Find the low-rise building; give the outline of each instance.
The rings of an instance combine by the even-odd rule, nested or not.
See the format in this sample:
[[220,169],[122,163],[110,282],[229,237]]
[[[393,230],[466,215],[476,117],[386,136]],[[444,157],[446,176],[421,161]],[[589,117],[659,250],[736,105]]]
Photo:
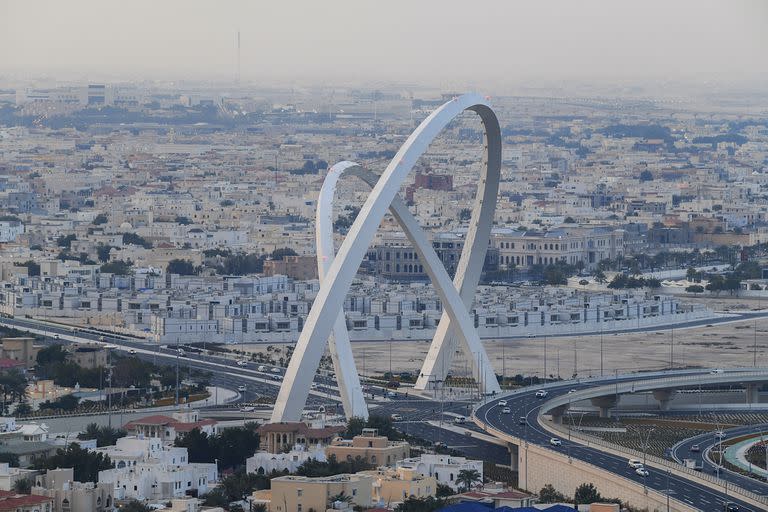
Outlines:
[[456,480],[461,470],[473,470],[477,471],[482,479],[483,475],[483,461],[479,460],[471,460],[464,457],[457,457],[441,454],[423,454],[421,456],[402,460],[397,463],[397,468],[407,469],[415,472],[420,475],[434,477],[438,483],[450,486],[453,490],[458,490]]
[[0,512],[53,512],[53,501],[51,497],[26,494],[21,494],[14,491],[0,491]]
[[53,507],[52,512],[108,512],[114,510],[114,500],[112,494],[112,486],[106,483],[80,482],[74,481],[72,468],[49,470],[44,474],[37,476],[31,494],[47,497],[53,499]]
[[37,472],[34,470],[12,467],[7,463],[0,463],[0,490],[7,491],[13,490],[17,481],[29,479],[31,480]]
[[280,423],[270,423],[260,426],[258,430],[261,440],[261,445],[265,447],[267,452],[274,454],[282,453],[286,450],[298,445],[313,447],[317,445],[328,445],[346,428],[342,426],[332,426],[320,428],[314,428],[302,422],[282,422]]
[[372,485],[372,499],[375,504],[391,506],[396,503],[404,501],[411,496],[418,498],[434,497],[437,489],[437,480],[431,476],[424,476],[411,469],[401,468],[394,469],[388,468],[382,468],[377,470],[359,472],[358,474],[371,476],[373,480]]
[[372,502],[373,476],[360,474],[340,474],[327,477],[312,478],[303,476],[285,476],[272,479],[269,508],[270,512],[295,512],[324,511],[334,506],[334,498],[345,496],[351,500],[351,504],[366,507],[370,506]]
[[214,435],[217,421],[212,419],[200,420],[198,410],[184,410],[173,412],[171,416],[161,415],[152,415],[129,422],[124,427],[128,434],[139,437],[161,439],[163,443],[173,444],[179,434],[187,433],[196,428],[208,435]]
[[99,483],[107,483],[113,487],[113,495],[115,499],[160,500],[182,497],[189,493],[205,494],[218,479],[217,466],[213,463],[189,463],[187,448],[165,446],[159,438],[126,437],[117,440],[116,445],[97,449],[101,453],[108,455],[115,465],[114,469],[99,471]]
[[378,429],[363,429],[362,435],[355,436],[352,440],[336,438],[326,449],[326,454],[329,458],[334,455],[338,461],[361,459],[367,463],[375,466],[384,465],[393,465],[397,462],[408,457],[410,453],[410,447],[408,443],[403,441],[389,441],[387,437],[378,435]]

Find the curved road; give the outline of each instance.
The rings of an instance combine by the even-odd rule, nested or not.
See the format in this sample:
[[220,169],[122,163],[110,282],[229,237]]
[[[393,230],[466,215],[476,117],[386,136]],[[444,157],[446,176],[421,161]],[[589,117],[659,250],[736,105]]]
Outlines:
[[[584,446],[577,440],[561,439],[562,446],[551,446],[550,439],[554,436],[540,424],[539,411],[545,400],[535,397],[536,389],[531,389],[492,401],[479,407],[475,412],[478,418],[492,427],[533,444],[547,448],[599,467],[665,494],[669,491],[670,497],[705,511],[723,510],[725,502],[736,503],[741,511],[751,511],[755,508],[742,501],[728,497],[722,492],[713,489],[699,482],[652,468],[647,468],[650,473],[648,477],[641,477],[627,464],[627,458],[604,452],[596,448]],[[547,387],[547,399],[566,394],[572,389],[580,390],[617,381],[613,378],[598,383],[594,382],[577,383],[567,382],[560,385]],[[633,377],[619,377],[619,381],[648,380],[648,375]],[[502,413],[504,407],[499,405],[499,400],[506,400],[511,413]],[[525,482],[520,482],[521,486],[526,487]]]

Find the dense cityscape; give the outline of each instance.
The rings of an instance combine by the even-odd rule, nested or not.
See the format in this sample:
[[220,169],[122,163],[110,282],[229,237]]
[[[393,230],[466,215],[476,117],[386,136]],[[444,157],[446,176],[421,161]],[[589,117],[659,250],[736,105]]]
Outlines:
[[[233,57],[221,64],[199,52],[199,68],[141,68],[132,57],[154,62],[140,44],[121,47],[120,29],[139,12],[126,8],[126,21],[111,20],[116,39],[66,32],[65,44],[88,44],[96,60],[101,42],[131,58],[97,73],[91,61],[42,61],[32,48],[20,44],[0,70],[0,512],[297,512],[768,511],[768,100],[765,63],[755,66],[755,80],[696,79],[645,63],[661,79],[577,79],[570,69],[526,81],[489,75],[407,79],[396,74],[389,48],[381,50],[381,70],[359,69],[362,78],[294,78],[273,61],[274,74],[248,57],[249,29],[227,28]],[[347,35],[318,35],[304,62],[308,76],[321,47],[329,64],[349,57],[328,42],[354,40],[358,26]],[[205,22],[192,12],[176,14],[191,24],[169,32],[196,42]],[[0,7],[0,18],[21,20],[29,7]],[[618,20],[621,15],[586,1],[588,11]],[[533,7],[508,7],[545,24]],[[484,41],[483,24],[462,20],[476,36]],[[213,5],[194,3],[218,27]],[[454,43],[432,27],[424,29],[450,48]],[[77,0],[67,18],[77,11],[84,15],[90,2]],[[278,26],[282,17],[251,7]],[[160,41],[149,20],[146,41]],[[414,59],[430,46],[416,41]],[[420,7],[414,7],[413,18],[428,21]]]

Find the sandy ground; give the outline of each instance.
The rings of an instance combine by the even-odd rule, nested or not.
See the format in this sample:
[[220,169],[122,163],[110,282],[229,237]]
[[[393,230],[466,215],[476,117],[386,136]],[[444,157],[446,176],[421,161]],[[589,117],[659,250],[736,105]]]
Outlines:
[[[752,366],[756,332],[758,366],[768,366],[768,318],[756,320],[734,322],[704,327],[673,329],[666,327],[656,330],[637,333],[617,334],[605,333],[602,337],[602,366],[604,375],[619,372],[668,368],[672,359],[675,367],[688,366],[721,367]],[[544,376],[546,347],[546,374],[567,378],[576,373],[580,376],[599,375],[601,366],[601,335],[495,340],[484,340],[484,344],[497,373]],[[429,342],[408,340],[388,342],[353,342],[353,350],[359,372],[366,375],[392,370],[396,372],[418,372],[428,350]],[[768,308],[768,300],[723,297],[714,299],[697,299],[716,311],[742,311]],[[462,361],[454,365],[453,373],[458,376],[469,374],[467,365]]]

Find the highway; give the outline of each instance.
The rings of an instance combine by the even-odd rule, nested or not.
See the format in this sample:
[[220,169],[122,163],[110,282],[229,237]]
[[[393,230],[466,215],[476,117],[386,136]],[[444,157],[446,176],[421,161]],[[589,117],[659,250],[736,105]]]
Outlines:
[[[714,433],[707,433],[689,438],[676,444],[672,449],[672,457],[680,463],[684,459],[694,459],[700,462],[705,473],[718,474],[718,465],[709,460],[704,454],[720,442],[714,437]],[[719,477],[743,488],[759,494],[768,495],[768,483],[720,468]],[[768,432],[768,424],[759,424],[742,426],[724,430],[725,437],[722,442],[747,434],[758,434]],[[692,445],[699,445],[699,452],[691,452]]]
[[[752,506],[739,500],[728,497],[724,493],[712,489],[704,484],[653,468],[649,468],[649,477],[643,477],[635,473],[635,469],[628,467],[627,458],[610,454],[591,447],[587,447],[575,440],[561,439],[562,446],[551,446],[550,439],[554,436],[541,426],[538,412],[546,399],[566,394],[572,389],[580,390],[596,385],[594,382],[586,383],[567,382],[561,385],[547,388],[548,395],[545,400],[535,397],[536,390],[532,389],[503,398],[507,403],[511,413],[503,413],[498,399],[493,400],[477,409],[476,414],[479,419],[492,427],[533,444],[547,448],[602,468],[662,493],[669,493],[670,498],[679,500],[704,511],[723,511],[725,501],[737,504],[742,512],[754,510]],[[619,379],[629,381],[637,378],[624,377]],[[522,480],[521,487],[526,487],[526,483]],[[611,384],[617,379],[610,379]]]
[[[561,446],[553,447],[549,442],[552,435],[539,424],[539,410],[543,401],[535,397],[535,388],[507,397],[511,413],[504,414],[496,399],[478,408],[476,415],[491,426],[514,436],[603,468],[677,499],[705,511],[723,510],[723,502],[735,503],[744,511],[750,511],[754,508],[698,482],[652,468],[648,477],[641,477],[628,467],[626,458],[612,455],[564,438]],[[503,446],[435,426],[426,422],[443,420],[448,423],[458,416],[469,416],[469,404],[465,402],[440,402],[410,396],[399,391],[394,399],[375,402],[375,413],[384,415],[399,414],[403,418],[395,424],[402,431],[432,441],[439,441],[464,454],[502,464],[509,464],[509,454]],[[188,352],[181,358],[174,348],[149,347],[144,340],[119,339],[106,336],[105,341],[127,351],[133,349],[136,356],[160,364],[179,365],[182,377],[188,368],[212,372],[212,384],[231,389],[246,385],[245,402],[256,397],[250,393],[275,397],[283,374],[275,374],[269,371],[259,372],[257,364],[251,363],[246,367],[237,366],[235,361],[218,356],[198,354]],[[317,387],[311,394],[307,404],[311,408],[335,406],[339,399],[331,377],[318,375],[315,380]],[[636,377],[610,378],[600,382],[566,382],[559,386],[548,387],[548,399],[567,393],[571,389],[579,390],[598,385],[649,378],[649,373]],[[45,330],[48,334],[97,341],[101,335],[84,331],[73,334],[69,328],[46,325]],[[41,325],[33,320],[1,318],[0,323],[21,329],[41,329]],[[676,374],[704,373],[700,370],[687,370]],[[470,430],[475,428],[467,424],[462,426]],[[526,487],[524,480],[520,485]]]

